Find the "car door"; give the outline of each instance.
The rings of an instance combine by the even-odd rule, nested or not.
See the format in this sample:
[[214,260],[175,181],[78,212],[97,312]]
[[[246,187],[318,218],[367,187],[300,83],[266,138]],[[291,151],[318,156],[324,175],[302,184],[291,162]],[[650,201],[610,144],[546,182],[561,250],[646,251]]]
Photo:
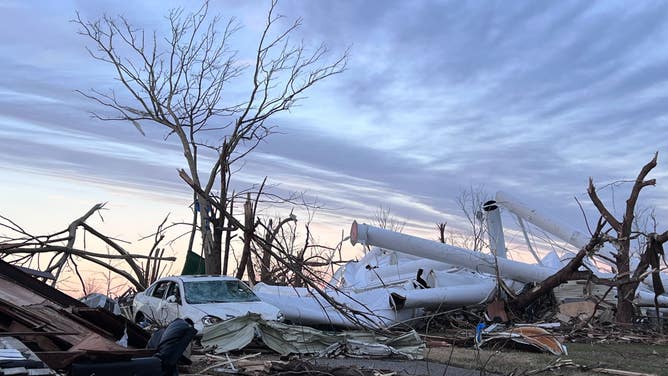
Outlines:
[[175,319],[180,317],[180,312],[182,305],[182,296],[179,285],[176,281],[170,281],[165,294],[164,297],[161,308],[162,312],[161,316],[166,320],[166,324],[170,323]]
[[152,320],[159,324],[163,324],[165,320],[164,313],[162,312],[162,308],[166,293],[168,288],[171,281],[167,280],[158,282],[151,292],[146,298],[147,303],[145,310],[145,315]]

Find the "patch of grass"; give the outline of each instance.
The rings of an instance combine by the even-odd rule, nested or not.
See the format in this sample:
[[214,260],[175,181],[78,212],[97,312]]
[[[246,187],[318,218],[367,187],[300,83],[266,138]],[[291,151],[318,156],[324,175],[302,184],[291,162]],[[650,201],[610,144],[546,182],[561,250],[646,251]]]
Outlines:
[[[626,344],[588,344],[572,343],[567,344],[569,355],[560,358],[564,361],[570,360],[576,364],[592,368],[596,367],[661,375],[668,375],[668,345]],[[452,348],[430,348],[427,352],[427,359],[470,369],[482,369],[491,373],[522,375],[528,372],[543,369],[556,361],[558,357],[550,354],[538,353],[508,349],[484,349],[479,351],[473,348],[456,347]],[[591,375],[595,372],[569,367],[561,367],[555,373],[548,371],[537,374],[578,376],[581,375]]]

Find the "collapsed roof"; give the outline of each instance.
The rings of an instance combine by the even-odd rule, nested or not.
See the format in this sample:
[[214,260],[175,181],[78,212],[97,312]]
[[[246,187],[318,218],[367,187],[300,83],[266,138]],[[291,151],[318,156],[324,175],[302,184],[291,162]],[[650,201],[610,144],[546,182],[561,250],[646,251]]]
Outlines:
[[[85,358],[104,359],[119,359],[150,355],[155,350],[144,350],[150,335],[129,320],[100,308],[91,308],[79,301],[34,278],[0,259],[0,335],[11,336],[19,339],[50,367],[56,369],[65,367],[77,359]],[[126,333],[129,348],[116,344]]]

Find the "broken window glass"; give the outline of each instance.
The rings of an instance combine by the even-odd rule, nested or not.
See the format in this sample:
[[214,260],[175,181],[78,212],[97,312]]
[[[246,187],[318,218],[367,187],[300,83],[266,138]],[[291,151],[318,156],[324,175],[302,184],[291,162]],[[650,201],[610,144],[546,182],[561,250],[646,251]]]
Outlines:
[[184,282],[185,298],[187,302],[191,304],[214,303],[247,302],[261,301],[247,286],[240,281],[232,280],[209,280],[207,281],[198,281]]
[[162,299],[166,290],[168,286],[168,281],[163,281],[165,282],[159,282],[154,289],[151,295],[152,296],[159,299]]

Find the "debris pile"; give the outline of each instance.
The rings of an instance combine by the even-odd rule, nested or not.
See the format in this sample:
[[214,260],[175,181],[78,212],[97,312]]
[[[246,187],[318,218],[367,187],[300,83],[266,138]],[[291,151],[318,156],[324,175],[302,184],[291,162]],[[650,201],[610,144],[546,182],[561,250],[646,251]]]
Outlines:
[[[0,335],[8,337],[0,351],[0,367],[17,368],[16,372],[66,372],[72,375],[112,375],[123,373],[178,375],[177,364],[190,362],[182,355],[197,334],[201,364],[195,368],[199,374],[216,373],[291,374],[318,374],[321,370],[309,363],[284,361],[293,358],[392,358],[413,361],[424,359],[426,347],[461,346],[478,349],[518,348],[548,353],[559,357],[568,355],[567,342],[634,342],[666,344],[663,317],[668,299],[660,280],[665,277],[655,265],[658,260],[631,260],[639,271],[651,264],[655,268],[635,277],[638,285],[635,297],[636,317],[649,316],[625,327],[614,324],[619,313],[617,274],[610,261],[616,254],[602,247],[602,220],[591,238],[547,218],[499,193],[496,200],[484,204],[491,253],[487,254],[354,222],[349,239],[368,248],[364,256],[341,267],[324,286],[294,287],[257,283],[252,291],[236,278],[229,288],[230,296],[243,291],[251,300],[229,300],[222,285],[188,292],[188,286],[179,284],[184,276],[158,279],[139,294],[131,288],[117,300],[93,293],[78,301],[32,277],[51,278],[39,271],[21,270],[0,260]],[[502,206],[523,219],[581,249],[577,253],[553,251],[541,258],[530,248],[537,264],[508,259],[498,207]],[[258,345],[279,355],[282,360],[257,359],[255,355],[229,356]],[[134,322],[151,321],[151,312],[160,312],[165,320],[152,320],[156,332],[151,336]],[[246,307],[269,305],[274,313],[269,319]],[[185,278],[193,285],[228,277],[213,276]],[[339,374],[367,374],[349,367]],[[193,291],[200,291],[200,300],[191,300]],[[185,316],[188,307],[201,316]],[[569,365],[568,361],[553,365],[551,369]],[[217,295],[204,294],[204,290],[222,293]],[[147,278],[135,286],[144,287]],[[416,330],[426,331],[421,337]]]
[[[615,321],[618,314],[617,279],[614,269],[615,250],[605,244],[610,238],[600,235],[606,222],[601,220],[593,236],[588,237],[567,225],[542,215],[500,191],[495,200],[485,203],[481,217],[486,219],[491,253],[482,253],[365,224],[353,223],[350,233],[351,244],[363,244],[368,250],[359,261],[351,261],[338,270],[323,290],[257,284],[254,290],[262,299],[280,308],[287,319],[298,324],[353,328],[386,328],[407,323],[411,326],[425,317],[425,310],[436,309],[446,310],[481,305],[488,305],[488,322],[506,322],[510,320],[529,323],[559,321],[569,328],[593,323],[603,325]],[[516,215],[536,263],[508,260],[499,211],[501,207]],[[658,270],[651,270],[637,277],[636,307],[663,305],[668,296],[662,292],[661,280],[668,278]],[[574,252],[565,247],[559,253],[554,249],[541,258],[531,246],[524,224],[524,220],[564,241],[569,246],[580,250]],[[649,260],[635,258],[630,260],[638,272],[648,266]]]
[[[112,374],[117,375],[124,370],[161,370],[164,364],[160,358],[152,356],[161,351],[159,346],[155,349],[146,348],[150,335],[130,321],[103,308],[93,308],[47,285],[0,259],[0,336],[14,338],[4,342],[5,346],[18,351],[29,361],[33,354],[52,370],[67,372],[73,375],[89,375],[91,371],[99,375]],[[4,375],[13,374],[3,369]],[[32,350],[27,355],[24,348]]]

